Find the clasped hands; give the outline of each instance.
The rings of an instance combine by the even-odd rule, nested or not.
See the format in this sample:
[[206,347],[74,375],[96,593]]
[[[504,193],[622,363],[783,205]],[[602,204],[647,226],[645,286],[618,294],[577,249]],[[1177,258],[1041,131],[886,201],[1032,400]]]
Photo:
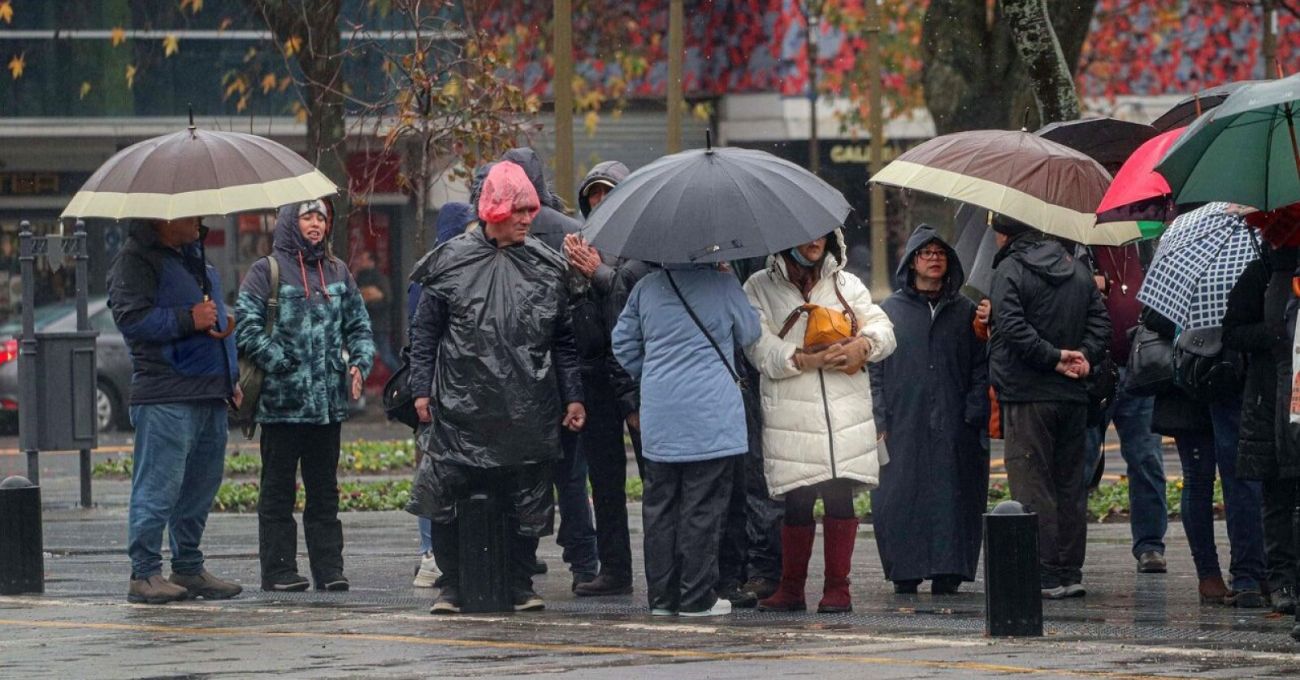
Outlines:
[[849,375],[859,372],[866,365],[871,349],[870,341],[866,337],[858,336],[850,340],[834,344],[817,352],[807,352],[802,349],[797,350],[793,358],[796,367],[803,371],[823,369],[830,370],[837,370]]
[[1077,350],[1061,349],[1060,358],[1054,369],[1057,373],[1073,379],[1081,379],[1087,377],[1090,372],[1090,364],[1084,354]]

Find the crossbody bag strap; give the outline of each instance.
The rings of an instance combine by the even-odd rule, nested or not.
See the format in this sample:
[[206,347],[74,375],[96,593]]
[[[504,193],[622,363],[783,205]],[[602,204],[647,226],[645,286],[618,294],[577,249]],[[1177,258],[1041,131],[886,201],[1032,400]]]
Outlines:
[[279,308],[279,286],[280,274],[278,262],[273,255],[266,256],[270,269],[270,290],[266,305],[266,314],[265,331],[267,335],[271,335],[278,320]]
[[735,383],[743,388],[744,382],[729,362],[716,341],[698,317],[679,289],[669,271],[664,271],[674,292],[682,303],[691,319],[708,340]]

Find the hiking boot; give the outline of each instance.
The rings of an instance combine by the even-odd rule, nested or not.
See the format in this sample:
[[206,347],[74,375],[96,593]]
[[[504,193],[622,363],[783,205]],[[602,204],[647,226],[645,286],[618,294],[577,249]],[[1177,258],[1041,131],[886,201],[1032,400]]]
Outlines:
[[573,592],[580,597],[591,597],[625,595],[633,593],[633,586],[630,579],[626,580],[614,577],[606,573],[601,573],[595,579],[575,586]]
[[1297,601],[1296,594],[1296,588],[1293,586],[1285,586],[1272,592],[1272,603],[1273,611],[1280,614],[1289,615],[1295,614]]
[[1252,609],[1265,608],[1267,603],[1262,593],[1257,588],[1233,592],[1224,599],[1224,602],[1236,608],[1245,608]]
[[959,591],[960,586],[962,582],[962,578],[957,575],[942,575],[934,577],[931,581],[931,594],[939,596],[956,595]]
[[301,592],[307,590],[310,585],[308,579],[296,573],[289,573],[268,577],[263,577],[261,587],[263,591],[274,592]]
[[741,590],[751,593],[758,599],[766,599],[775,593],[779,585],[779,581],[762,577],[751,577],[745,584],[741,586]]
[[1167,563],[1163,554],[1157,551],[1146,551],[1139,556],[1137,562],[1137,569],[1138,573],[1167,573]]
[[130,581],[127,600],[131,603],[162,604],[184,600],[189,597],[189,591],[184,587],[168,581],[159,574],[155,574],[143,579],[132,578]]
[[423,554],[419,565],[416,571],[412,586],[418,588],[429,588],[433,587],[437,579],[441,576],[441,572],[438,568],[432,552],[428,552]]
[[732,605],[730,601],[719,597],[711,608],[700,611],[679,611],[678,615],[684,617],[703,617],[727,615],[732,613]]
[[917,594],[921,580],[901,580],[893,582],[893,589],[895,594]]
[[1198,591],[1201,604],[1223,604],[1230,592],[1223,580],[1221,576],[1215,576],[1200,579],[1198,586]]
[[319,591],[342,592],[350,590],[350,583],[344,575],[340,573],[316,578],[315,588]]
[[169,579],[171,583],[186,589],[192,597],[201,597],[208,600],[221,600],[233,598],[242,592],[242,586],[234,583],[217,578],[205,569],[196,574],[181,574],[173,572]]
[[461,599],[459,591],[456,586],[443,586],[431,606],[430,613],[435,615],[461,613]]
[[753,593],[743,590],[740,584],[734,583],[726,583],[719,590],[719,597],[730,602],[733,608],[753,608],[758,604],[758,599]]
[[516,591],[514,598],[514,603],[513,607],[515,612],[538,611],[543,610],[545,606],[544,600],[531,589]]

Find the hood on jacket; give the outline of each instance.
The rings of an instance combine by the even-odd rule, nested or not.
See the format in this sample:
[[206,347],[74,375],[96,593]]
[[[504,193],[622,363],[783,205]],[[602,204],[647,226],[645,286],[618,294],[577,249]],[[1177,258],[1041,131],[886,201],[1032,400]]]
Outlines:
[[941,289],[943,295],[950,295],[958,292],[965,281],[965,272],[954,248],[946,242],[932,226],[923,223],[917,226],[908,239],[904,252],[894,276],[893,286],[896,291],[906,290],[912,283],[913,270],[912,263],[917,253],[928,244],[933,242],[942,246],[947,253],[948,266]]
[[479,200],[481,196],[482,188],[487,176],[496,162],[490,162],[476,168],[470,186],[469,203],[475,219],[478,219],[477,208]]
[[1014,257],[1027,269],[1036,273],[1055,288],[1070,279],[1074,274],[1075,259],[1061,242],[1049,236],[1035,231],[1018,234],[996,254],[993,265],[995,269],[1004,258]]
[[435,244],[440,244],[464,232],[469,224],[477,219],[476,211],[470,204],[454,201],[445,203],[438,211],[435,223],[436,233],[436,239]]
[[596,164],[588,173],[578,189],[578,202],[580,211],[584,218],[590,215],[591,209],[590,203],[586,194],[590,187],[599,182],[605,183],[612,187],[616,186],[626,178],[630,173],[626,165],[619,161],[609,160]]
[[[837,228],[826,234],[827,241],[822,261],[822,277],[843,270],[847,264],[847,245],[841,228]],[[784,251],[768,256],[767,262],[768,268],[787,280],[789,279],[786,267],[786,262],[782,255]]]
[[332,216],[327,215],[326,236],[318,243],[313,245],[303,236],[298,226],[298,216],[299,202],[283,206],[279,209],[274,230],[273,245],[275,250],[285,253],[295,259],[301,254],[306,262],[318,262],[326,258],[328,253],[327,248],[333,224]]
[[565,207],[561,198],[550,190],[545,178],[545,165],[539,154],[530,147],[519,147],[507,151],[500,160],[514,162],[524,169],[525,173],[537,192],[543,206],[564,212]]

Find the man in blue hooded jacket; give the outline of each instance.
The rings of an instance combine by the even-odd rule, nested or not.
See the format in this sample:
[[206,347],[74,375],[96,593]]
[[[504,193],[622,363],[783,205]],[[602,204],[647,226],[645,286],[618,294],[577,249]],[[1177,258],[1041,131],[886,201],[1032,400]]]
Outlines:
[[[241,401],[237,383],[236,353],[217,271],[205,263],[200,250],[200,221],[197,217],[136,225],[108,275],[109,301],[116,324],[129,345],[133,363],[130,415],[136,432],[128,530],[128,551],[133,565],[127,600],[137,603],[161,604],[193,597],[224,599],[240,594],[242,587],[215,577],[206,570],[199,546],[207,517],[222,478],[227,434],[226,400]],[[164,526],[170,536],[172,573],[169,579],[162,578],[161,542]]]

